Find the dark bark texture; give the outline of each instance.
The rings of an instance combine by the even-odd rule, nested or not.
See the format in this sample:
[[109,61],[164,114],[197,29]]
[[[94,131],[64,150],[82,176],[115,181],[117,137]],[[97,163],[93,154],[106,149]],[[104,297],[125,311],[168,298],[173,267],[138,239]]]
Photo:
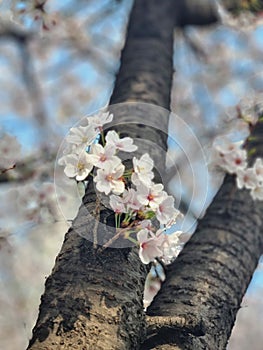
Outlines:
[[[253,201],[248,191],[237,189],[234,176],[227,176],[220,190],[214,199],[205,216],[200,222],[196,231],[174,263],[167,268],[167,278],[161,290],[147,311],[148,317],[148,338],[141,350],[195,349],[203,349],[220,350],[225,349],[243,297],[263,250],[263,237],[262,233],[263,221],[263,202]],[[248,148],[256,150],[253,157],[262,156],[263,152],[262,138],[263,124],[259,123],[253,133],[255,137]]]
[[167,270],[167,279],[163,286],[162,290],[148,310],[150,326],[149,330],[152,334],[148,343],[143,349],[157,349],[156,345],[163,343],[167,344],[171,343],[177,345],[179,349],[225,349],[229,337],[243,296],[262,252],[263,238],[261,230],[262,224],[262,207],[252,200],[246,191],[236,190],[236,186],[232,178],[228,177],[207,213],[206,216],[200,223],[196,232],[187,244],[178,258]]
[[[96,242],[104,243],[113,235],[111,212],[103,206],[90,181],[79,212],[66,236],[51,275],[46,282],[44,294],[41,298],[39,316],[28,349],[41,350],[73,349],[78,350],[133,350],[138,348],[139,344],[145,336],[145,322],[142,301],[145,277],[148,270],[141,263],[135,249],[117,249],[109,248],[99,253],[96,248]],[[121,66],[112,96],[111,103],[138,101],[157,104],[168,109],[170,104],[170,90],[172,79],[173,30],[174,26],[173,1],[167,0],[163,4],[158,0],[137,0],[133,8],[127,34],[127,39],[121,58]],[[150,141],[155,140],[162,148],[166,149],[166,137],[158,137],[155,126],[146,129],[136,124],[134,126],[118,127],[120,132],[133,136],[133,132],[139,138],[149,137]],[[129,118],[130,109],[123,106],[123,115]],[[120,114],[120,124],[124,122]],[[167,125],[167,119],[161,122]]]

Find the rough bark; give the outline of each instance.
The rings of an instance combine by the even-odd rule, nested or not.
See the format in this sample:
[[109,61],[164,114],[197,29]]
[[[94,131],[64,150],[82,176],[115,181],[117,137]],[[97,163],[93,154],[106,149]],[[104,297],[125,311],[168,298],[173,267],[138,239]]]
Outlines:
[[[142,300],[144,284],[147,269],[140,263],[137,252],[133,249],[107,249],[99,253],[93,243],[82,237],[105,242],[114,234],[110,227],[112,223],[111,213],[105,208],[96,195],[91,181],[90,181],[81,207],[77,217],[67,234],[51,275],[46,282],[44,294],[41,298],[40,312],[28,349],[33,350],[72,349],[81,350],[85,349],[92,350],[108,349],[113,350],[136,349],[145,335],[145,326]],[[125,102],[133,100],[156,103],[169,109],[170,99],[170,89],[172,78],[173,28],[174,13],[173,15],[172,1],[168,0],[161,4],[159,0],[139,0],[135,2],[128,28],[127,39],[121,58],[121,66],[113,93],[111,103]],[[145,137],[145,129],[135,125],[132,130],[140,139]],[[147,128],[147,135],[153,141],[157,135],[155,128]],[[164,137],[158,141],[162,147],[166,149],[166,141]],[[129,115],[129,108],[123,111]],[[124,131],[129,133],[130,126]],[[155,136],[150,135],[155,132]]]
[[[263,221],[263,202],[253,201],[248,191],[237,189],[234,177],[227,176],[220,190],[214,199],[205,216],[200,222],[196,231],[174,263],[167,268],[167,278],[161,290],[147,311],[148,317],[148,339],[141,348],[143,350],[198,349],[225,349],[243,297],[263,249],[263,237],[262,233]],[[259,123],[253,134],[253,141],[249,143],[249,149],[256,149],[253,158],[263,155],[263,145],[262,140],[263,124]]]

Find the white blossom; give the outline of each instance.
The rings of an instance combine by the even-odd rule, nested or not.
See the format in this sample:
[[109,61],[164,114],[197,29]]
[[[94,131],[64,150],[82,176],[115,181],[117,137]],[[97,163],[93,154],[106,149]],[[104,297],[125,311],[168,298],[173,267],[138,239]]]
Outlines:
[[237,187],[240,189],[244,188],[248,189],[252,189],[256,187],[258,182],[256,173],[254,169],[255,168],[249,168],[245,169],[242,169],[238,170],[236,174],[238,176],[236,177]]
[[143,205],[148,206],[148,205],[153,209],[158,207],[159,205],[167,195],[167,193],[162,189],[164,188],[162,184],[156,184],[152,183],[149,187],[144,185],[143,183],[142,183],[137,186],[138,195],[137,196],[139,202]]
[[80,154],[81,155],[74,154],[70,154],[61,158],[60,164],[66,165],[65,166],[64,173],[69,177],[75,177],[77,181],[81,181],[85,180],[93,168],[93,164],[90,161],[86,152],[85,151]]
[[255,200],[263,200],[263,184],[259,184],[254,188],[252,189],[250,193],[254,201]]
[[91,163],[95,166],[99,168],[104,168],[108,162],[113,162],[116,166],[121,163],[121,159],[114,155],[115,153],[115,148],[110,145],[106,145],[104,148],[102,145],[98,144],[93,144],[91,147],[89,155],[88,153],[88,158],[90,162]]
[[92,126],[96,131],[102,131],[103,125],[104,125],[111,122],[113,119],[113,114],[111,114],[108,112],[99,112],[99,113],[93,116],[87,117],[88,124]]
[[133,163],[134,171],[131,177],[131,181],[136,185],[139,185],[141,182],[147,186],[150,186],[152,180],[154,176],[154,174],[152,170],[154,165],[154,163],[152,159],[147,152],[146,154],[142,155],[140,159],[138,160],[135,156],[133,159]]
[[132,152],[136,151],[138,147],[137,146],[133,144],[133,139],[129,137],[125,137],[120,139],[118,134],[114,131],[109,131],[106,136],[106,140],[107,144],[109,144],[113,146],[118,150],[126,152]]
[[210,159],[210,163],[220,167],[224,170],[230,173],[234,173],[238,169],[244,169],[247,165],[246,161],[247,155],[246,151],[242,149],[243,141],[233,142],[227,137],[218,137],[214,140]]
[[152,230],[152,224],[151,220],[148,219],[146,220],[141,221],[139,225],[142,229],[146,229],[150,231]]
[[[163,253],[161,248],[164,240],[164,235],[162,234],[158,236],[157,235],[155,236],[152,232],[147,230],[148,229],[141,229],[137,234],[137,239],[139,243],[140,246],[139,251],[139,256],[141,260],[144,264],[147,264],[152,261],[157,257],[161,257]],[[149,236],[150,233],[150,238]]]
[[96,138],[98,134],[98,132],[90,125],[86,126],[82,126],[76,127],[70,129],[70,134],[66,136],[66,141],[75,145],[82,150],[92,144]]
[[165,234],[165,238],[162,246],[163,254],[163,258],[165,262],[165,263],[169,263],[173,261],[178,255],[181,250],[181,247],[179,238],[182,233],[182,231],[176,231],[171,234]]
[[137,197],[138,193],[132,188],[128,188],[128,189],[124,191],[123,196],[123,201],[125,204],[127,208],[127,210],[136,211],[140,210],[142,207],[142,206]]
[[53,183],[45,182],[41,184],[29,184],[15,189],[15,198],[16,204],[19,209],[19,213],[22,219],[26,221],[34,221],[40,223],[54,222],[61,219],[61,214],[58,207],[57,202],[57,197],[54,185]]
[[124,193],[123,192],[125,188],[124,183],[122,179],[122,176],[125,168],[123,164],[120,164],[116,166],[113,162],[107,162],[104,168],[102,169],[98,169],[97,174],[94,178],[94,182],[96,182],[96,186],[98,190],[98,191],[103,192],[107,195],[112,191],[113,193],[118,195],[122,193]]
[[113,211],[118,214],[121,213],[125,213],[126,211],[125,205],[123,201],[123,198],[119,196],[115,195],[111,195],[110,198],[110,205]]
[[257,176],[258,181],[263,181],[263,162],[261,158],[257,158],[254,164],[253,168]]
[[236,151],[240,150],[244,142],[243,140],[235,142],[231,141],[228,137],[224,136],[220,136],[216,138],[215,139],[213,143],[213,147],[220,153],[224,154],[228,154],[234,151]]
[[156,216],[160,223],[163,224],[168,224],[166,223],[170,222],[171,218],[175,218],[179,216],[177,215],[180,215],[180,211],[179,211],[175,208],[174,207],[174,198],[171,196],[167,196],[160,204],[157,209],[156,212]]
[[231,174],[235,173],[239,170],[241,169],[245,169],[247,165],[247,154],[246,150],[239,149],[230,153],[225,154],[225,165],[224,167],[227,172]]

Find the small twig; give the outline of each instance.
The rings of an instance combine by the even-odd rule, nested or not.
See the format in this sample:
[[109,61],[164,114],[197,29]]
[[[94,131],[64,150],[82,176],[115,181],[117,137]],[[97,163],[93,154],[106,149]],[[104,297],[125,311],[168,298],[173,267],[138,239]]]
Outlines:
[[9,168],[2,170],[1,169],[1,174],[4,174],[9,171],[15,168],[16,166],[16,164],[15,164]]
[[121,237],[121,235],[125,234],[125,232],[133,226],[134,226],[134,222],[133,221],[130,225],[122,229],[119,229],[116,235],[115,235],[101,247],[98,251],[99,253],[103,252],[106,248],[110,247],[117,239]]

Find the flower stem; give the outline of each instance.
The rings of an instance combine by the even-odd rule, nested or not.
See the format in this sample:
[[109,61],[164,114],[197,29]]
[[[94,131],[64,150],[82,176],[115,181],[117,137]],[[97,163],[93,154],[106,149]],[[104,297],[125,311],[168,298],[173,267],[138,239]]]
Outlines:
[[101,130],[101,137],[102,145],[105,146],[105,142],[106,144],[105,139],[104,132],[105,131]]

